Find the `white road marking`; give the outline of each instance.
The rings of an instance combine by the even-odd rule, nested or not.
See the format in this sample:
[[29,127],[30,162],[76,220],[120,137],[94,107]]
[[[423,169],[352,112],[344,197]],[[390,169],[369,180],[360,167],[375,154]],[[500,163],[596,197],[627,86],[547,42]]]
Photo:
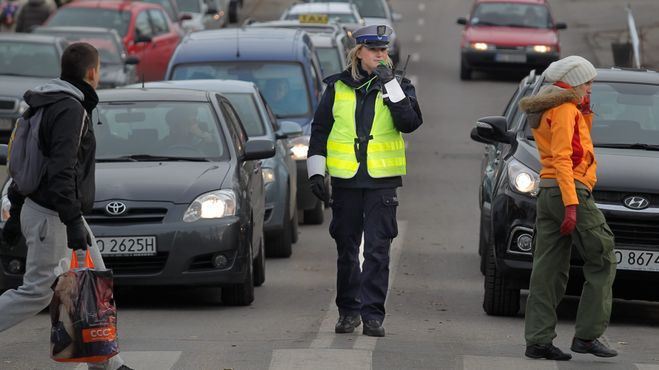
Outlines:
[[416,34],[414,38],[414,42],[419,43],[423,42],[422,41],[422,35],[420,34]]
[[463,356],[463,370],[526,370],[530,369],[537,370],[557,370],[558,368],[556,361],[534,360],[523,358],[485,356]]
[[[132,368],[142,370],[166,370],[173,369],[176,363],[179,359],[182,353],[181,351],[129,351],[123,352],[123,350],[120,354],[126,365]],[[74,369],[79,370],[87,370],[87,364],[80,364]]]
[[426,8],[426,4],[424,3],[419,3],[418,7],[419,11],[423,12],[423,10],[424,12]]
[[347,370],[372,370],[372,353],[368,351],[337,349],[281,349],[273,351],[272,358],[269,369],[272,370],[305,370],[309,369],[320,370],[334,370],[338,369]]
[[417,21],[418,25],[420,26],[424,26],[425,23],[425,19],[423,18],[419,18]]
[[411,54],[411,58],[410,58],[412,62],[419,62],[420,60],[420,53],[416,52]]

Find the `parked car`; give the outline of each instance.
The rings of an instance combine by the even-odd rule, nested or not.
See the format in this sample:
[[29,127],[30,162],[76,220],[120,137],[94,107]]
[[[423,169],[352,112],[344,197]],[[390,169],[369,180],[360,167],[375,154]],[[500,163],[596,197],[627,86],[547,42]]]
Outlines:
[[184,15],[188,18],[182,24],[183,28],[188,32],[198,31],[208,29],[216,29],[228,26],[228,16],[226,13],[226,0],[175,0],[179,8]]
[[321,23],[334,22],[344,24],[353,30],[366,24],[364,20],[354,4],[350,3],[333,2],[321,3],[323,4],[311,3],[299,3],[291,5],[288,9],[283,12],[280,19],[283,20],[298,20],[304,23]]
[[[96,195],[93,210],[85,216],[93,231],[107,266],[113,270],[115,284],[137,286],[171,285],[178,286],[222,286],[222,302],[231,305],[249,305],[254,299],[254,288],[265,281],[265,257],[263,247],[264,194],[260,160],[275,155],[274,142],[263,139],[248,139],[236,112],[228,100],[219,93],[174,89],[112,89],[98,91],[100,102],[92,120],[103,122],[94,128],[97,142]],[[3,241],[0,245],[0,290],[19,286],[24,271],[25,245],[7,246]],[[7,209],[6,186],[2,201],[2,209]]]
[[565,23],[554,21],[547,0],[476,0],[468,17],[458,18],[457,23],[464,26],[460,43],[461,51],[460,78],[464,80],[470,80],[474,70],[492,71],[507,70],[518,70],[527,73],[532,69],[543,70],[552,62],[560,58],[560,45],[558,31],[567,28]]
[[135,66],[139,63],[139,58],[134,56],[128,56],[120,37],[115,30],[95,27],[38,27],[31,33],[51,35],[62,37],[67,43],[80,42],[87,42],[96,47],[99,52],[101,64],[101,72],[99,88],[113,88],[137,82],[137,75]]
[[[289,257],[292,253],[292,243],[296,243],[298,236],[297,226],[298,222],[296,198],[297,194],[297,170],[296,165],[290,154],[288,139],[300,136],[302,132],[300,125],[291,121],[284,121],[279,123],[255,84],[251,82],[231,80],[180,80],[176,81],[150,82],[143,87],[150,88],[186,88],[216,92],[220,93],[230,101],[236,110],[249,138],[267,139],[275,142],[276,154],[271,158],[263,159],[262,164],[262,171],[265,190],[265,202],[264,225],[266,256],[271,257]],[[129,87],[142,88],[141,83]]]
[[54,36],[8,33],[0,33],[0,143],[8,143],[12,131],[16,120],[28,107],[23,100],[24,93],[29,89],[45,82],[60,75],[60,62],[61,56],[67,44],[65,40]]
[[310,38],[305,31],[274,28],[247,28],[202,31],[189,34],[177,49],[169,65],[167,75],[167,80],[212,79],[226,79],[250,81],[256,84],[279,121],[294,121],[302,126],[304,135],[291,140],[293,157],[297,163],[298,182],[297,203],[304,223],[321,224],[324,218],[324,203],[320,201],[311,193],[307,178],[306,159],[310,130],[310,124],[324,88],[321,78],[320,67]]
[[[591,102],[596,112],[591,132],[597,160],[597,183],[592,193],[598,208],[602,211],[615,236],[617,264],[617,273],[613,289],[615,298],[659,300],[656,289],[647,289],[648,285],[659,279],[659,172],[652,170],[659,167],[659,101],[659,75],[655,72],[637,70],[599,69],[592,88]],[[536,195],[538,191],[540,164],[536,145],[524,113],[518,109],[518,102],[523,96],[535,95],[546,82],[532,71],[520,84],[510,100],[503,116],[481,118],[471,134],[473,140],[486,144],[482,165],[479,199],[481,208],[479,250],[485,285],[483,309],[489,315],[516,315],[520,306],[520,289],[527,289],[532,265],[532,242],[536,211]],[[572,255],[568,293],[579,293],[583,280],[581,269],[582,261],[575,249]]]
[[49,27],[58,26],[71,26],[98,27],[114,29],[122,37],[123,43],[129,55],[138,57],[141,61],[137,67],[138,76],[141,80],[150,81],[163,79],[169,61],[181,38],[176,27],[171,21],[160,5],[139,1],[103,0],[72,1],[58,9],[45,24]]

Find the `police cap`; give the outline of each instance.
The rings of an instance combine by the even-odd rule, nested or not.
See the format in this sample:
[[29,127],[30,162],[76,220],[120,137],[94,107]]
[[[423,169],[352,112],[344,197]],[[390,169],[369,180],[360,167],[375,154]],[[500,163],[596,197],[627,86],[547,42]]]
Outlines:
[[354,38],[357,44],[361,44],[369,48],[384,48],[388,47],[390,36],[393,32],[392,28],[386,25],[368,25],[370,26],[365,26],[353,31],[352,35]]

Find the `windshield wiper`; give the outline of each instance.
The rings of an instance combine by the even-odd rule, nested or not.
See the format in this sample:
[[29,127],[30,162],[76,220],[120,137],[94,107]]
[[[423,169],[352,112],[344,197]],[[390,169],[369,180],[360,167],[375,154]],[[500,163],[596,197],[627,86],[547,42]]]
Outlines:
[[130,155],[111,158],[98,158],[96,162],[140,162],[163,161],[180,161],[203,162],[209,162],[210,160],[206,158],[198,157],[187,157],[165,156],[156,156],[144,154],[138,154],[136,155]]
[[595,147],[609,148],[632,149],[637,149],[653,151],[659,151],[659,145],[655,144],[636,143],[632,144],[605,143],[600,144],[594,144]]

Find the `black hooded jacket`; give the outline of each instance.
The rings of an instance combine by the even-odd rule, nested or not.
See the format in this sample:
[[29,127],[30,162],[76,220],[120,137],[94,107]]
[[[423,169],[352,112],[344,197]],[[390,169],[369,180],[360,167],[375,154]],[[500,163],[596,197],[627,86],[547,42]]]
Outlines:
[[[376,78],[371,84],[366,83],[374,77],[360,68],[360,74],[365,77],[358,81],[353,80],[349,69],[328,77],[323,81],[328,84],[313,118],[308,153],[308,157],[315,155],[327,156],[327,140],[332,129],[334,121],[333,110],[335,90],[334,85],[339,80],[356,90],[356,102],[355,119],[358,137],[369,136],[372,127],[375,110],[375,101],[378,92],[383,90],[381,84]],[[408,79],[404,79],[400,84],[406,98],[396,103],[391,103],[386,97],[384,101],[392,115],[394,125],[399,132],[410,133],[417,129],[422,123],[422,115],[416,97],[415,88]],[[361,161],[359,167],[358,172],[353,178],[347,179],[332,177],[332,186],[346,188],[392,188],[402,186],[402,176],[379,178],[374,178],[369,175],[366,166],[366,161]],[[362,146],[362,150],[365,159],[366,146]]]
[[[95,157],[96,143],[90,117],[98,101],[98,97],[92,87],[84,81],[55,79],[48,83],[26,92],[23,98],[29,106],[27,115],[41,107],[45,107],[39,133],[40,148],[47,159],[47,167],[46,172],[37,190],[27,197],[41,206],[58,212],[61,221],[66,224],[92,209],[95,193]],[[20,208],[25,198],[11,185],[8,196],[12,206],[10,211],[12,217],[20,215]]]

